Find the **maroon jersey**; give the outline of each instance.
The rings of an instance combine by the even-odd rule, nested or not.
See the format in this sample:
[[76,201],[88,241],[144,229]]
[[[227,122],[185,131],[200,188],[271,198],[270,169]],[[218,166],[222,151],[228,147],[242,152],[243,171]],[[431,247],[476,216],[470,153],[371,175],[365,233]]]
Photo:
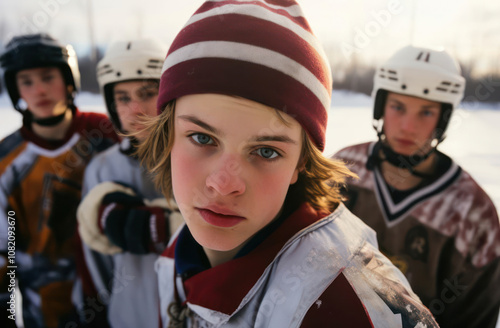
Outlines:
[[470,175],[450,159],[451,164],[437,177],[428,183],[396,197],[390,187],[384,180],[380,169],[375,165],[367,165],[368,160],[373,151],[375,143],[364,143],[343,149],[333,156],[345,161],[351,170],[358,175],[360,179],[348,181],[346,204],[352,212],[376,231],[380,249],[396,264],[409,280],[412,288],[435,316],[441,327],[495,327],[500,303],[500,289],[498,285],[500,274],[500,228],[498,214],[491,200]]

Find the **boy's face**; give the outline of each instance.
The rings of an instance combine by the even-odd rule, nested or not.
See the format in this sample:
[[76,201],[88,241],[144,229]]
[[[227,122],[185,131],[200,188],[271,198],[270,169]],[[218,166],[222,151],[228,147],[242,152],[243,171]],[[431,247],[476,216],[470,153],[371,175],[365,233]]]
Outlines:
[[214,94],[184,96],[177,100],[175,110],[175,137],[171,153],[172,185],[175,199],[193,236],[206,250],[217,251],[233,251],[242,247],[247,240],[277,217],[282,207],[289,186],[298,180],[298,164],[302,148],[301,127],[298,122],[286,114],[281,114],[289,124],[285,125],[273,109],[246,99]]
[[397,153],[408,156],[427,150],[433,138],[433,134],[438,122],[440,115],[441,107],[440,103],[420,98],[393,93],[389,93],[387,97],[384,113],[384,131],[390,147]]
[[67,109],[67,88],[61,72],[57,67],[44,67],[22,70],[16,74],[16,80],[17,86],[20,96],[27,104],[28,108],[35,118],[46,118],[56,116],[61,114]]
[[[156,103],[158,95],[158,84],[151,81],[130,81],[117,83],[114,87],[113,92],[117,113],[119,117],[122,128],[125,132],[134,133],[141,131],[145,128],[140,122],[140,116],[156,116]],[[135,137],[140,140],[144,139],[145,136],[144,133],[137,135]]]

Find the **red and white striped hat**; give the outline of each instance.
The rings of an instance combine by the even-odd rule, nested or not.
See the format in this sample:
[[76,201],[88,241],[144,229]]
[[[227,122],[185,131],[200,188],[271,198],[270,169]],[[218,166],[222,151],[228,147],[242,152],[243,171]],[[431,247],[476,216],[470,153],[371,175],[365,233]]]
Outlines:
[[233,95],[252,100],[285,112],[295,118],[302,126],[320,150],[324,149],[327,120],[327,110],[330,106],[332,82],[330,67],[320,43],[314,35],[299,5],[293,0],[211,0],[204,3],[189,20],[172,43],[163,66],[157,107],[160,113],[168,102],[184,95],[210,93]]

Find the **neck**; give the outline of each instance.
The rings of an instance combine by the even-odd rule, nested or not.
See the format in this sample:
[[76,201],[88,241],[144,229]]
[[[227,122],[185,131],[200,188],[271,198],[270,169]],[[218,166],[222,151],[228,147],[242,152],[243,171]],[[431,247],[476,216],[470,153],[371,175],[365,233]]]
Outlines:
[[243,247],[244,243],[236,248],[228,251],[218,251],[210,249],[203,247],[205,253],[211,265],[211,267],[214,267],[229,261],[235,257],[238,252],[242,247]]
[[63,120],[56,125],[52,126],[41,126],[36,123],[32,123],[31,127],[34,133],[40,137],[47,140],[62,140],[65,136],[71,124],[73,116],[73,112],[71,110],[67,110]]
[[[396,189],[401,190],[407,190],[413,188],[417,186],[422,182],[423,178],[413,175],[408,169],[396,166],[386,161],[381,163],[381,171],[385,181],[391,186]],[[436,153],[432,153],[428,158],[414,167],[414,171],[428,175],[432,175],[436,169],[436,165],[435,165],[437,157]]]

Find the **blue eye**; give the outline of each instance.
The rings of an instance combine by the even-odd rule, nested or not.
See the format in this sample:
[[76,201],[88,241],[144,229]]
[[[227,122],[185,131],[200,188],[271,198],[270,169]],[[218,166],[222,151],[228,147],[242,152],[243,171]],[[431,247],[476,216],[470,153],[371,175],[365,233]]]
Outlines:
[[131,98],[127,96],[120,96],[116,97],[116,103],[121,104],[128,104],[131,100]]
[[280,155],[274,150],[270,148],[258,148],[257,151],[258,155],[266,159],[273,159]]
[[435,113],[432,111],[424,111],[422,114],[423,116],[430,117],[434,116]]
[[396,105],[392,105],[391,108],[396,111],[400,111],[403,110],[402,106]]
[[201,145],[205,145],[214,144],[214,140],[212,138],[205,134],[200,133],[196,133],[196,134],[191,135],[191,138],[197,143]]

